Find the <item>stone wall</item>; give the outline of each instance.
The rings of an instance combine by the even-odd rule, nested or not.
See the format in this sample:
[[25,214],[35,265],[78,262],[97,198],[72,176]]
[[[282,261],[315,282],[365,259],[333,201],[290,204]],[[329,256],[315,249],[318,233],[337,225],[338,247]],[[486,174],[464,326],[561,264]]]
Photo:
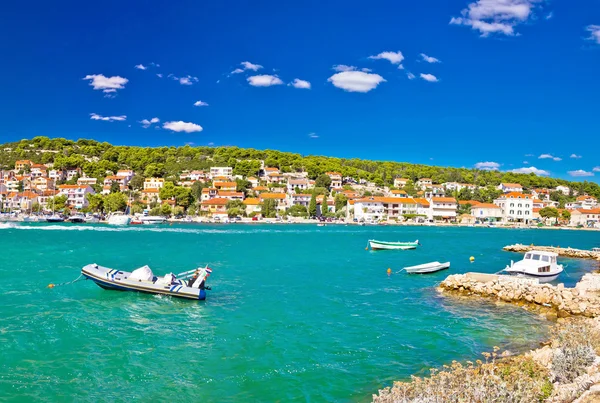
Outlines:
[[500,275],[490,275],[479,273],[468,273],[464,274],[450,275],[438,286],[442,291],[453,292],[469,295],[473,294],[512,303],[523,305],[529,304],[554,309],[559,317],[566,317],[574,315],[582,315],[588,317],[595,317],[600,316],[600,274],[586,274],[574,288],[565,288],[563,284],[555,286],[548,284],[541,284],[535,279],[530,279]]
[[558,247],[544,246],[538,246],[530,245],[516,244],[514,245],[510,245],[503,248],[506,251],[525,253],[534,250],[544,251],[557,253],[560,256],[577,258],[592,259],[600,260],[600,252],[594,252],[589,250],[585,250],[575,249],[569,247],[565,248]]

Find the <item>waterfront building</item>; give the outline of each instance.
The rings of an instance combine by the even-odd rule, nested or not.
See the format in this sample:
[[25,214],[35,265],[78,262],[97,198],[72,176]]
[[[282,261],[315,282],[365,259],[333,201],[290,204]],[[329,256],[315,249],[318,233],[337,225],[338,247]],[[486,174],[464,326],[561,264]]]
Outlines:
[[247,215],[251,215],[252,213],[256,214],[260,214],[262,209],[261,202],[259,198],[246,198],[243,202],[245,206]]
[[70,207],[80,209],[88,206],[88,201],[86,196],[89,194],[95,194],[94,190],[90,186],[86,185],[58,185],[59,195],[63,195],[67,196],[67,200],[66,204]]
[[478,203],[471,207],[471,215],[475,217],[478,221],[501,221],[503,217],[503,213],[502,208],[495,204],[491,203]]
[[145,178],[143,186],[144,189],[159,189],[163,187],[164,185],[164,179],[162,178],[156,178],[153,177],[149,178]]
[[288,204],[290,207],[294,205],[301,205],[305,207],[308,207],[310,200],[312,196],[311,194],[297,194],[293,193],[288,195],[289,201],[288,199]]
[[259,197],[262,203],[264,200],[271,199],[276,201],[277,205],[277,210],[284,211],[288,208],[288,206],[286,202],[287,197],[285,193],[260,193]]
[[157,203],[161,201],[159,195],[159,189],[153,188],[155,189],[149,188],[147,189],[143,189],[141,192],[141,201],[146,202],[144,203],[149,204],[155,202]]
[[571,215],[570,221],[569,225],[574,226],[581,226],[587,228],[600,228],[600,207],[595,209],[578,209],[570,211]]
[[512,221],[528,223],[533,219],[533,200],[531,195],[527,195],[519,192],[510,192],[493,201],[493,204],[499,206],[502,210],[503,219],[505,222]]
[[305,191],[309,189],[310,185],[309,180],[304,178],[302,179],[289,179],[287,185],[287,192],[291,194],[295,193],[296,189],[300,190],[301,191]]
[[432,197],[428,199],[430,206],[430,217],[434,219],[453,220],[457,217],[457,202],[455,198],[449,197]]
[[217,197],[218,193],[218,189],[214,188],[205,188],[203,189],[202,190],[201,197],[201,201],[206,201]]
[[214,216],[222,217],[226,217],[227,211],[226,205],[229,199],[221,198],[212,198],[214,199],[206,200],[201,202],[201,212],[207,215]]

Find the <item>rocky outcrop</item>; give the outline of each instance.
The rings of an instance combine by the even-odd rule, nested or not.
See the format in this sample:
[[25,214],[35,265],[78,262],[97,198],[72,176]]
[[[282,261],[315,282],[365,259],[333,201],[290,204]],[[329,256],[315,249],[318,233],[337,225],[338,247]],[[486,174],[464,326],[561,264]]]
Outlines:
[[479,273],[467,273],[448,276],[439,286],[442,291],[459,293],[465,295],[478,295],[521,305],[528,305],[551,309],[556,312],[558,317],[578,316],[595,317],[600,316],[600,274],[586,274],[574,288],[567,288],[562,284],[555,286],[547,284],[541,284],[535,279],[529,279],[499,275],[491,275]]
[[575,249],[569,247],[565,248],[548,246],[540,246],[517,244],[509,245],[502,248],[506,251],[525,253],[534,250],[544,251],[557,253],[560,256],[577,258],[588,259],[593,259],[600,260],[600,252],[594,252],[589,250],[585,250]]

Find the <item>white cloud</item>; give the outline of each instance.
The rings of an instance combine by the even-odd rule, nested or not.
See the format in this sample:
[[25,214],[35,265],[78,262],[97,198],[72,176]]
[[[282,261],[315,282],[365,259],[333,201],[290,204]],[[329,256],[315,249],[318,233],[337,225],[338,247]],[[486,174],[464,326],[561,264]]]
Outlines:
[[120,89],[124,88],[125,84],[127,84],[129,80],[125,78],[118,76],[106,77],[101,74],[96,74],[92,75],[88,75],[83,78],[83,80],[90,80],[90,86],[92,86],[94,90],[101,90],[105,93],[113,93]]
[[340,64],[342,65],[334,65],[332,68],[333,70],[338,72],[351,71],[356,70],[356,68],[355,66],[351,66]]
[[201,126],[193,123],[180,121],[171,121],[163,123],[163,128],[176,132],[184,132],[189,133],[196,132],[200,132],[204,129]]
[[137,69],[143,70],[147,70],[147,67],[141,64],[137,64],[139,65],[133,66]]
[[486,37],[493,33],[500,33],[509,36],[515,35],[515,27],[520,24],[524,23],[530,18],[537,3],[543,3],[545,0],[476,0],[461,11],[461,17],[455,17],[451,18],[450,24],[469,26],[473,29],[479,31],[482,37]]
[[250,62],[246,61],[239,63],[244,67],[242,68],[237,68],[230,73],[233,74],[238,74],[248,70],[255,71],[255,72],[263,68],[263,66],[258,64],[254,64]]
[[549,12],[551,13],[548,13],[545,17],[546,20],[549,20],[553,18],[553,12]]
[[407,72],[407,76],[409,80],[412,80],[416,78],[416,77],[413,73],[409,72]]
[[476,169],[485,170],[498,170],[500,166],[500,164],[496,162],[488,161],[484,162],[479,162],[474,165]]
[[312,132],[308,134],[308,137],[315,139],[320,137],[314,132]]
[[394,52],[390,51],[384,51],[377,55],[373,56],[369,56],[369,59],[376,59],[374,60],[381,59],[388,60],[389,62],[393,64],[397,64],[399,69],[403,69],[403,67],[401,63],[404,59],[404,57],[401,51]]
[[423,80],[430,82],[438,82],[439,80],[437,77],[431,74],[425,74],[421,73],[420,76]]
[[440,63],[442,62],[438,59],[434,57],[431,57],[423,53],[420,54],[420,55],[423,59],[425,61],[428,63]]
[[372,72],[373,70],[369,68],[361,68],[361,71],[366,72]]
[[600,44],[600,25],[590,25],[586,27],[586,31],[590,32],[590,37],[588,37],[588,40],[592,40],[598,44]]
[[533,173],[539,176],[547,176],[551,174],[548,171],[535,168],[537,167],[530,166],[532,167],[525,167],[512,170],[508,172],[517,173],[528,174]]
[[587,177],[594,176],[594,173],[579,169],[579,170],[572,171],[568,171],[568,173],[570,176],[577,177]]
[[562,160],[562,158],[553,156],[554,155],[548,154],[543,154],[539,156],[538,159],[552,159],[552,160],[557,162]]
[[343,89],[350,92],[358,92],[365,93],[376,88],[381,83],[386,81],[383,77],[377,74],[363,72],[361,71],[344,71],[335,74],[327,79],[336,87]]
[[163,78],[163,74],[159,73],[155,74],[158,76],[156,77]]
[[594,172],[600,172],[600,166],[596,166],[598,167],[595,167],[591,170]]
[[161,66],[157,63],[152,62],[149,64],[155,67],[159,67]]
[[198,78],[193,76],[188,75],[184,77],[180,77],[172,76],[173,79],[177,81],[182,85],[193,85],[194,82],[198,82],[199,81]]
[[148,128],[149,127],[153,124],[161,122],[160,121],[160,119],[156,117],[153,118],[149,120],[148,119],[144,119],[138,123],[141,123],[144,128]]
[[193,105],[197,107],[204,106],[209,106],[209,104],[203,101],[199,100],[197,101],[193,104]]
[[294,88],[303,89],[310,89],[311,87],[311,83],[307,81],[296,78],[295,80],[287,85],[290,85],[294,87]]
[[102,116],[95,113],[91,113],[90,115],[90,119],[94,120],[107,121],[111,122],[114,121],[125,121],[126,119],[126,115],[114,116]]
[[267,87],[277,85],[282,85],[283,81],[279,77],[275,75],[257,75],[255,76],[251,76],[246,79],[250,85],[257,87]]
[[573,153],[573,154],[570,155],[570,158],[577,159],[581,159],[582,157],[583,156],[579,155]]

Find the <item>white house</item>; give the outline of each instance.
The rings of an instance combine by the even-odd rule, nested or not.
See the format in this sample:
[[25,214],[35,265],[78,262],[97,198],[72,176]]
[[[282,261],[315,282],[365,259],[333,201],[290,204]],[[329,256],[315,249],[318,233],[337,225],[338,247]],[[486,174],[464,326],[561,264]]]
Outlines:
[[571,210],[571,217],[569,225],[574,226],[580,226],[592,228],[600,228],[600,209],[586,209],[588,210],[581,209]]
[[373,222],[377,222],[383,219],[385,214],[385,210],[383,206],[383,203],[379,197],[371,197],[369,198],[357,199],[353,201],[354,203],[354,218],[360,221]]
[[81,168],[70,168],[66,170],[66,180],[71,180],[76,177],[82,175],[82,171]]
[[421,188],[423,190],[432,186],[433,182],[432,183],[432,179],[428,178],[421,178],[416,182],[416,186]]
[[326,174],[331,180],[331,182],[330,187],[335,189],[336,188],[341,188],[342,186],[342,177],[341,173],[337,172],[326,172]]
[[471,215],[475,217],[478,221],[500,221],[503,217],[502,208],[494,204],[488,203],[479,203],[476,205],[471,207]]
[[394,181],[394,187],[398,188],[402,188],[403,187],[408,183],[409,179],[403,178],[395,178]]
[[48,171],[48,177],[56,181],[64,180],[65,178],[65,172],[61,170],[51,169],[53,170]]
[[504,193],[516,192],[521,193],[523,192],[523,188],[520,184],[512,183],[501,183],[498,187],[498,189],[502,191]]
[[309,189],[310,185],[308,179],[289,179],[287,185],[287,192],[291,194],[294,193],[296,188],[300,190],[301,191],[305,191]]
[[157,178],[151,177],[153,178],[145,178],[144,182],[143,189],[159,189],[163,187],[164,185],[164,179],[162,178]]
[[564,194],[565,195],[569,195],[570,191],[570,188],[566,186],[560,185],[556,187],[555,190]]
[[79,185],[96,185],[97,183],[97,178],[91,177],[80,177],[82,178],[78,178],[77,183]]
[[433,197],[429,199],[430,207],[430,216],[434,218],[439,217],[446,220],[455,219],[457,215],[457,204],[456,200],[452,197]]
[[447,182],[442,184],[442,185],[447,191],[454,192],[459,192],[463,189],[466,188],[470,190],[474,190],[478,187],[477,186],[473,184],[469,184],[454,182]]
[[59,195],[67,195],[67,205],[74,208],[79,209],[87,207],[88,203],[87,198],[86,199],[87,194],[95,194],[94,190],[90,186],[86,185],[59,185],[58,187]]
[[528,223],[533,219],[533,200],[531,195],[527,195],[519,192],[510,192],[496,199],[493,203],[502,209],[503,217],[503,221],[514,221]]
[[252,188],[254,188],[258,186],[259,184],[259,182],[257,178],[252,176],[247,178],[247,181],[251,183]]
[[211,167],[210,170],[210,177],[211,179],[217,177],[223,177],[231,179],[233,176],[233,168],[231,167]]
[[309,204],[312,196],[311,194],[289,194],[288,197],[288,204],[289,206],[298,205],[298,204],[303,206],[307,208]]
[[126,178],[127,183],[128,182],[133,178],[134,174],[135,173],[131,170],[118,170],[116,176]]

